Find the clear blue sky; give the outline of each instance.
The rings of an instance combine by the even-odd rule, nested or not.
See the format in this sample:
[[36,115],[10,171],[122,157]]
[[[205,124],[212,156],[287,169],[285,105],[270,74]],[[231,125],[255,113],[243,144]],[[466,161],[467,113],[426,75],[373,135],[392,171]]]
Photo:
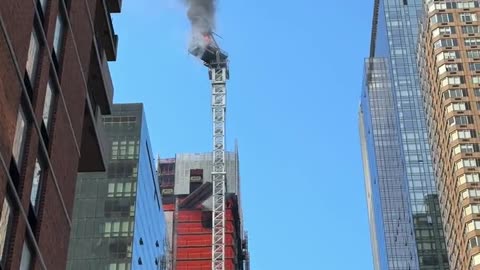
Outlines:
[[[219,41],[230,56],[231,77],[228,87],[228,147],[233,150],[235,137],[239,142],[245,227],[249,230],[252,270],[316,270],[373,269],[372,265],[361,158],[359,146],[357,116],[362,78],[363,60],[368,54],[373,1],[265,0],[218,0],[219,7],[217,32],[224,38]],[[171,157],[178,152],[205,152],[211,150],[210,85],[205,67],[187,54],[189,24],[179,0],[123,0],[123,13],[114,16],[116,31],[120,35],[118,61],[110,65],[115,87],[115,102],[144,102],[154,151],[164,157]]]

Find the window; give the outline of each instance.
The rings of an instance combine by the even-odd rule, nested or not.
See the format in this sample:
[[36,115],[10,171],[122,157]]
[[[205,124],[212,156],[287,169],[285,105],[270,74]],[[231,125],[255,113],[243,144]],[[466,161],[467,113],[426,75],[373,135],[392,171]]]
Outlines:
[[476,89],[472,89],[474,90],[474,94],[476,97],[480,97],[480,88],[474,88]]
[[34,173],[33,177],[32,186],[30,197],[30,201],[33,208],[36,213],[38,210],[38,203],[40,199],[40,191],[42,184],[43,181],[42,176],[44,171],[38,159],[37,159],[35,163]]
[[467,34],[475,34],[480,32],[480,29],[478,25],[469,25],[465,26],[462,26],[462,33]]
[[476,2],[472,1],[468,1],[470,2],[457,2],[457,8],[460,9],[473,8],[477,7]]
[[120,237],[133,236],[134,226],[134,221],[114,221],[110,222],[105,222],[105,224],[103,224],[103,236],[106,237]]
[[470,239],[469,238],[468,244],[468,248],[470,249],[475,247],[480,246],[480,237],[478,236],[476,236],[474,237]]
[[456,169],[460,169],[464,167],[476,167],[477,165],[477,160],[475,159],[460,159],[460,160],[456,162],[455,167],[456,165]]
[[63,47],[64,34],[65,28],[64,20],[61,12],[59,12],[56,19],[55,30],[54,35],[53,48],[58,62],[60,59],[61,55],[61,51]]
[[127,159],[134,159],[135,149],[136,142],[134,141],[128,141],[127,152]]
[[476,84],[480,84],[480,76],[472,76],[472,83]]
[[136,120],[137,121],[135,116],[121,116],[123,117],[117,116],[113,116],[115,117],[105,117],[104,116],[103,121],[106,127],[114,127],[125,126],[123,127],[133,126],[136,124]]
[[480,58],[480,50],[470,50],[472,51],[467,51],[467,57],[470,58]]
[[[480,176],[478,173],[474,173],[472,174],[464,174],[459,177],[458,178],[457,185],[459,186],[466,183],[479,183],[480,181]],[[479,224],[480,226],[480,222],[479,220]]]
[[52,90],[52,86],[50,80],[47,84],[47,89],[45,93],[45,101],[43,104],[43,111],[42,116],[43,122],[48,133],[50,121],[52,117],[53,105],[54,94]]
[[5,264],[6,254],[8,250],[6,247],[8,243],[9,238],[8,240],[9,231],[11,224],[13,214],[12,211],[10,202],[6,197],[3,202],[3,205],[0,214],[0,263],[2,266]]
[[39,0],[39,2],[41,9],[42,13],[45,13],[46,6],[47,4],[47,0]]
[[445,78],[441,80],[441,86],[452,85],[456,85],[461,84],[465,81],[464,80],[463,76],[455,76],[453,77],[445,77]]
[[468,93],[466,89],[451,89],[449,90],[448,90],[443,93],[444,99],[453,98],[459,98],[468,96]]
[[457,115],[459,116],[454,116],[449,118],[447,121],[450,126],[457,125],[464,125],[473,124],[473,117],[470,115]]
[[435,2],[432,2],[429,6],[429,12],[436,10],[443,9],[447,9],[447,3],[443,2],[439,3]]
[[26,66],[26,72],[28,75],[31,85],[32,89],[33,87],[35,82],[34,82],[37,70],[39,58],[39,41],[37,36],[36,31],[32,31],[30,41]]
[[449,113],[453,111],[462,111],[469,110],[470,108],[469,103],[459,102],[457,103],[450,103],[446,108],[446,113]]
[[461,13],[460,16],[460,20],[463,22],[470,22],[477,21],[477,15],[474,13]]
[[126,155],[127,143],[126,141],[122,141],[120,142],[119,151],[119,155],[120,157],[124,157]]
[[476,254],[472,256],[471,266],[475,266],[480,264],[480,253],[478,254]]
[[117,159],[118,151],[118,141],[112,141],[112,149],[111,153],[112,159],[113,160]]
[[134,214],[135,206],[131,201],[130,203],[130,198],[116,198],[114,199],[110,199],[105,201],[104,206],[104,213],[105,217],[125,217],[130,216]]
[[472,71],[479,71],[480,69],[480,63],[469,63],[469,69]]
[[446,35],[455,34],[455,28],[450,26],[446,27],[442,27],[436,28],[436,29],[432,31],[432,38],[434,38],[440,35]]
[[111,158],[112,160],[123,159],[134,159],[138,157],[139,149],[139,141],[135,140],[123,140],[121,141],[112,141],[112,147]]
[[13,157],[17,165],[17,167],[19,167],[22,156],[23,148],[25,140],[26,134],[26,119],[22,108],[20,106],[17,116],[17,120],[15,134],[12,151]]
[[109,270],[124,270],[131,269],[131,267],[130,263],[110,263],[108,268],[106,269]]
[[20,266],[19,270],[29,270],[31,269],[32,255],[30,248],[26,242],[23,244],[23,248],[21,258]]
[[42,116],[43,122],[44,125],[48,133],[49,129],[49,124],[51,120],[52,115],[53,107],[54,92],[52,90],[51,83],[50,80],[47,84],[45,98]]
[[108,186],[108,190],[107,197],[131,197],[136,191],[136,183],[128,182],[118,182],[116,183],[109,183]]
[[467,38],[464,40],[465,46],[476,46],[480,45],[480,38]]
[[455,59],[459,58],[459,54],[458,51],[445,51],[447,52],[442,52],[437,55],[436,58],[437,62],[440,61],[447,59]]
[[454,155],[461,153],[469,153],[478,152],[479,150],[478,144],[460,144],[456,146],[452,149]]
[[434,47],[435,49],[443,47],[451,47],[459,45],[456,39],[448,38],[450,39],[441,39],[437,41],[434,43]]
[[450,13],[443,13],[441,14],[437,14],[431,17],[430,20],[430,24],[441,23],[445,23],[454,21],[453,20],[453,15]]
[[462,199],[465,199],[473,197],[480,197],[480,189],[466,189],[468,190],[464,190],[461,194],[462,195]]
[[464,208],[464,215],[467,216],[473,214],[480,214],[480,205],[478,204],[470,204],[465,207]]
[[451,142],[456,140],[459,139],[466,139],[475,138],[475,130],[456,130],[450,134],[450,140]]
[[461,71],[462,69],[462,68],[461,64],[453,63],[449,63],[451,64],[447,64],[441,65],[438,69],[439,75],[440,75],[446,72],[452,72]]
[[473,220],[469,222],[466,225],[466,231],[467,233],[472,231],[475,230],[480,230],[480,221],[477,220]]

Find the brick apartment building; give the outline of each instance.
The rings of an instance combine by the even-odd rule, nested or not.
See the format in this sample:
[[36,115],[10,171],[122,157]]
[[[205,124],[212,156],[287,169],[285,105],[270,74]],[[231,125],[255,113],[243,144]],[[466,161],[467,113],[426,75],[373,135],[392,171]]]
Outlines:
[[455,0],[443,2],[426,1],[426,13],[419,42],[419,62],[421,69],[422,88],[429,129],[429,137],[432,150],[432,158],[435,170],[447,250],[451,269],[460,270],[480,270],[480,146],[479,142],[480,126],[479,122],[480,108],[480,51],[478,47],[480,43],[480,1],[466,1]]
[[101,116],[111,114],[113,88],[107,62],[116,60],[117,37],[112,26],[111,13],[121,12],[121,0],[0,0],[0,269],[49,269],[58,270],[66,268],[67,256],[76,177],[78,172],[105,171],[105,156],[103,151]]

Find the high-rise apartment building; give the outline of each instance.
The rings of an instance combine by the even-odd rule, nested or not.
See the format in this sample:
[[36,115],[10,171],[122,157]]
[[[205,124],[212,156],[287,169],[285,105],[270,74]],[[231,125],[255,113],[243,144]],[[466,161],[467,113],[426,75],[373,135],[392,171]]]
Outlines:
[[479,1],[426,1],[426,17],[423,24],[421,38],[419,42],[419,61],[421,69],[425,107],[428,118],[429,133],[438,188],[451,269],[459,270],[480,269],[480,148],[479,144],[480,128],[480,10]]
[[113,89],[107,62],[116,59],[117,37],[112,27],[111,12],[120,12],[121,0],[95,0],[91,1],[75,0],[62,1],[56,0],[2,0],[0,4],[0,224],[0,269],[66,269],[68,242],[71,227],[75,180],[78,172],[101,171],[105,169],[105,155],[102,142],[101,115],[110,113]]
[[375,269],[380,270],[428,269],[445,270],[449,268],[436,187],[429,147],[425,112],[423,108],[422,95],[417,65],[417,43],[421,21],[423,17],[424,0],[375,0],[369,58],[366,61],[360,113],[360,135],[362,143],[366,189]]
[[[213,157],[211,153],[202,153],[200,154],[177,154],[175,158],[159,160],[158,170],[164,208],[166,213],[168,237],[171,244],[170,248],[173,270],[208,270],[212,269],[212,181]],[[225,233],[225,269],[232,270],[249,270],[248,242],[244,231],[240,197],[240,185],[238,152],[226,152],[226,182]]]
[[115,270],[148,269],[167,270],[167,261],[166,224],[161,199],[161,195],[146,122],[142,104],[114,104],[112,114],[103,118],[103,123],[107,137],[105,141],[109,146],[107,168],[107,172],[85,173],[80,173],[77,180],[72,229],[67,270]]

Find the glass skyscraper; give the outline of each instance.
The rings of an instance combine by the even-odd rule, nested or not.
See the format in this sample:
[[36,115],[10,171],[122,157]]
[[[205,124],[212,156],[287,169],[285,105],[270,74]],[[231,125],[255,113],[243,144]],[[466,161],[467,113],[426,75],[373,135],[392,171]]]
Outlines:
[[366,62],[360,114],[360,133],[364,163],[365,178],[375,269],[404,270],[412,269],[439,270],[449,269],[430,152],[416,57],[416,53],[419,25],[423,15],[423,0],[375,0],[370,51],[370,55]]
[[78,176],[73,218],[73,225],[70,242],[67,270],[119,270],[142,269],[166,269],[166,249],[168,245],[165,241],[166,227],[155,166],[142,104],[118,104],[113,106],[112,115],[103,118],[103,125],[105,129],[108,161],[107,166],[107,171],[102,173],[83,173]]

